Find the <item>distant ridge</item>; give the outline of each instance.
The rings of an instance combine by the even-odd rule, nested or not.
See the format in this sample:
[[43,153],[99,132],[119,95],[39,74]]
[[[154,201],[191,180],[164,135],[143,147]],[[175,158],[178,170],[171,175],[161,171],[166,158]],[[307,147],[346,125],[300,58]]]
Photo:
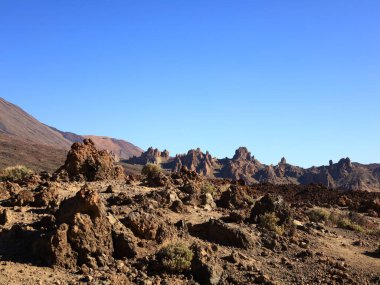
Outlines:
[[[84,136],[69,132],[64,132],[52,127],[45,125],[23,110],[19,107],[0,97],[0,132],[1,138],[0,167],[10,166],[16,164],[25,164],[30,167],[38,170],[50,170],[61,165],[64,155],[73,143],[81,141],[85,138],[91,138],[95,143],[98,148],[112,151],[118,158],[127,159],[134,156],[138,156],[142,153],[142,149],[126,141],[107,137],[89,136]],[[27,156],[35,156],[34,158],[27,159]],[[46,162],[46,168],[44,169],[44,162]],[[41,152],[42,148],[46,152]]]
[[258,160],[250,153],[246,147],[241,147],[236,150],[234,156],[230,158],[219,159],[214,157],[208,152],[204,153],[199,149],[189,150],[187,154],[177,155],[171,158],[167,149],[163,152],[151,147],[139,157],[134,157],[123,162],[127,168],[131,165],[143,165],[147,163],[151,163],[160,164],[162,168],[172,171],[178,171],[184,166],[191,170],[209,177],[222,178],[226,178],[234,180],[241,180],[248,184],[268,183],[280,185],[283,184],[299,184],[303,185],[314,184],[322,184],[329,188],[337,188],[354,191],[358,190],[376,192],[380,192],[380,164],[371,164],[367,165],[351,162],[350,158],[343,158],[336,162],[330,161],[328,165],[308,168],[304,168],[287,163],[286,159],[283,157],[277,165],[265,165]]

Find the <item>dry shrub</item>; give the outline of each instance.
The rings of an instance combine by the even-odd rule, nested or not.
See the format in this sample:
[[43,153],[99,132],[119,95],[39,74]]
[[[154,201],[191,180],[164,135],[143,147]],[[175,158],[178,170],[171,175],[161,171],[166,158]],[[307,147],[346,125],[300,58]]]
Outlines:
[[180,273],[189,270],[191,266],[191,262],[193,258],[193,252],[185,245],[181,243],[174,243],[166,246],[161,249],[158,253],[158,257],[161,264],[166,271],[173,273]]
[[259,216],[259,225],[264,228],[268,230],[273,231],[279,235],[283,235],[285,231],[285,229],[284,225],[280,225],[278,224],[280,219],[278,218],[274,212],[270,212],[272,213],[266,213],[262,215]]
[[149,178],[154,178],[159,176],[159,175],[162,171],[161,167],[158,165],[150,163],[149,163],[145,165],[142,170],[141,173]]
[[316,208],[318,207],[311,209],[307,214],[311,222],[327,222],[330,216],[330,212],[328,210],[321,208]]
[[17,165],[17,166],[8,167],[4,169],[0,172],[0,181],[4,181],[17,182],[21,181],[27,178],[33,174],[34,172],[25,166],[21,165]]

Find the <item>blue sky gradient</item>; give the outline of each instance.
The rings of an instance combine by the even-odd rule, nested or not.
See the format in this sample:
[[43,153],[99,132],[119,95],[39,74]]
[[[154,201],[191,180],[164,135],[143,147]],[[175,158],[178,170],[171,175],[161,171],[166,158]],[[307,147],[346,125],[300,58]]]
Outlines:
[[276,164],[284,155],[289,163],[307,167],[349,156],[352,160],[367,163],[380,161],[380,1],[339,0],[331,1],[274,0],[248,1],[122,1],[78,0],[52,1],[24,1],[4,0],[0,4],[0,96],[20,106],[44,123],[63,130],[83,134],[105,135],[125,139],[145,149],[151,145],[175,153],[185,153],[188,149],[199,147],[217,157],[231,157],[238,146],[246,146],[261,162]]

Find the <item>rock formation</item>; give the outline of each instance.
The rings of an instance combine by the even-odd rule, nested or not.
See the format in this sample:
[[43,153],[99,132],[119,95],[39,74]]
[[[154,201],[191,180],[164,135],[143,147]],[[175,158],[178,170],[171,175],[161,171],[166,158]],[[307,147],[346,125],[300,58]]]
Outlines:
[[222,164],[223,164],[223,168],[221,169],[220,176],[224,178],[228,178],[236,180],[242,180],[248,183],[253,183],[258,182],[252,176],[263,167],[261,163],[254,158],[248,150],[244,147],[239,147],[235,152],[235,156],[231,159],[225,159]]
[[72,181],[95,181],[113,179],[124,179],[124,172],[122,167],[114,165],[114,157],[107,151],[103,150],[99,151],[91,139],[86,139],[81,143],[74,143],[68,153],[65,164],[55,173],[55,179],[62,179]]
[[151,146],[148,150],[142,153],[141,156],[137,157],[135,156],[126,161],[126,163],[144,165],[149,163],[158,164],[165,163],[170,159],[170,155],[168,151],[166,150],[162,151],[162,152],[156,148],[154,150]]
[[203,153],[199,148],[195,150],[189,150],[186,155],[177,155],[175,159],[173,168],[171,169],[175,172],[178,172],[184,165],[190,170],[195,171],[206,176],[213,176],[214,168],[217,164],[209,152]]

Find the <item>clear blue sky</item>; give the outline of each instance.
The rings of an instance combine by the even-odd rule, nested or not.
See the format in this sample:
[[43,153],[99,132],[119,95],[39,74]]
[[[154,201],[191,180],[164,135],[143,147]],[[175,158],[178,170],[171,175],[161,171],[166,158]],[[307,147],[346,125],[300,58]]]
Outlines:
[[63,130],[83,134],[105,135],[125,139],[143,148],[154,146],[175,153],[183,153],[192,148],[199,147],[217,157],[231,157],[238,146],[247,146],[260,161],[269,164],[278,162],[283,155],[290,163],[305,166],[327,164],[329,159],[337,160],[346,156],[363,163],[380,162],[380,0],[329,0],[307,1],[302,0],[196,1],[104,1],[88,0],[42,1],[2,0],[0,4],[0,96],[20,106],[43,122]]

